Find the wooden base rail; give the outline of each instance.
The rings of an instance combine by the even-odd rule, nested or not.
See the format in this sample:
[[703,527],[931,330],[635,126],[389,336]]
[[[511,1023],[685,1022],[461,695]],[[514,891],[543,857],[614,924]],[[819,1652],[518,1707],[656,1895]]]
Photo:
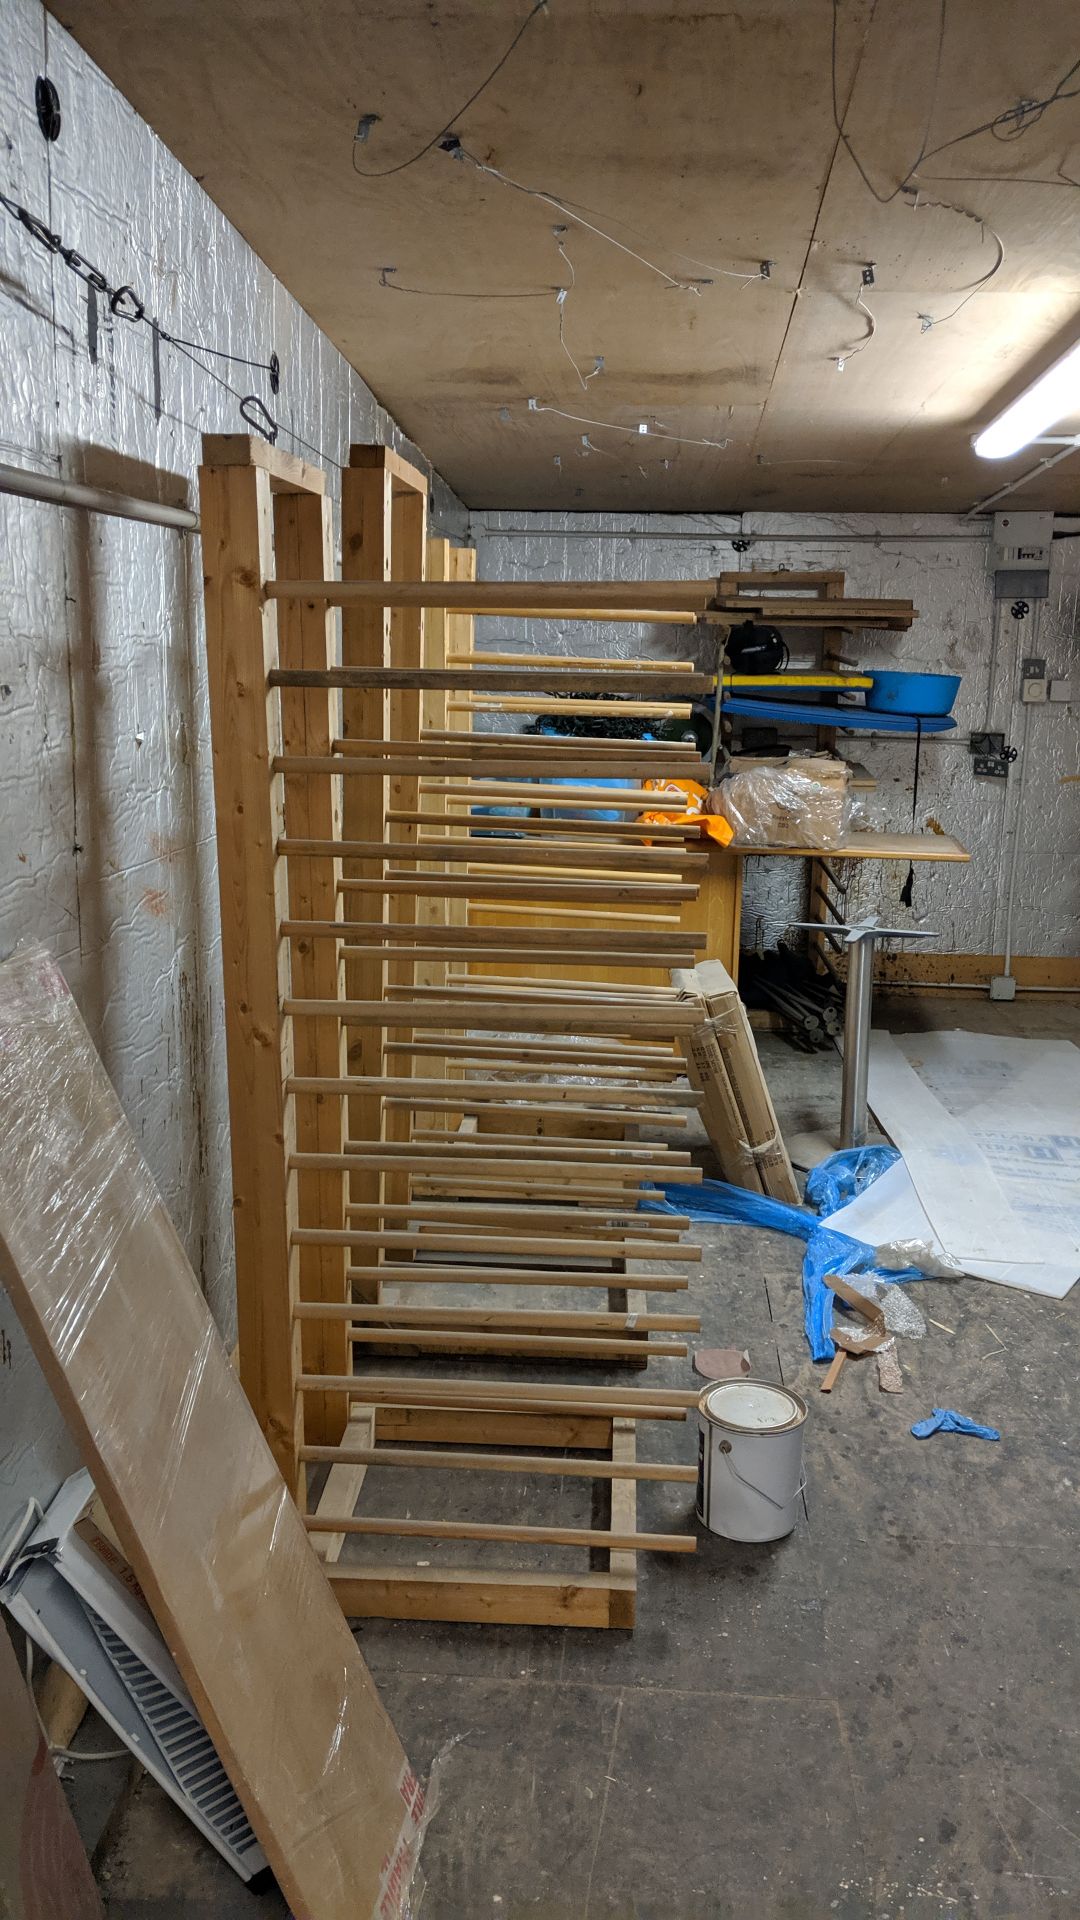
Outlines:
[[697,1467],[659,1462],[616,1462],[605,1460],[554,1458],[531,1454],[466,1453],[451,1450],[431,1451],[418,1448],[398,1449],[386,1446],[366,1448],[311,1446],[302,1448],[302,1458],[313,1464],[346,1464],[398,1468],[488,1472],[602,1480],[621,1479],[696,1485]]
[[305,1524],[310,1532],[343,1532],[350,1534],[490,1542],[557,1545],[594,1549],[633,1551],[647,1550],[688,1553],[696,1551],[696,1540],[687,1534],[657,1534],[580,1528],[445,1521],[425,1521],[401,1518],[351,1518],[336,1520],[305,1515]]

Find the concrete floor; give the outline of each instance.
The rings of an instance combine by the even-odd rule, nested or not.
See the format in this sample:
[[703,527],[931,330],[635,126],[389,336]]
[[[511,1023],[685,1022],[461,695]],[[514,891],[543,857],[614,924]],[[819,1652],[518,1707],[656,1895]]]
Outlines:
[[[808,1395],[806,1514],[789,1540],[753,1548],[702,1535],[695,1557],[641,1555],[637,1629],[634,1634],[370,1623],[357,1636],[414,1764],[425,1771],[439,1753],[439,1803],[424,1844],[426,1920],[961,1920],[1030,1920],[1080,1914],[1080,1714],[1076,1669],[1077,1426],[1080,1292],[1061,1304],[972,1281],[920,1283],[918,1302],[942,1326],[903,1346],[904,1396],[882,1396],[870,1363],[850,1363],[834,1396],[822,1399],[802,1333],[799,1243],[765,1232],[706,1226],[690,1301],[703,1317],[702,1344],[749,1346],[755,1374],[782,1379]],[[202,1844],[157,1790],[145,1782],[136,1790],[99,1867],[110,1920],[274,1920],[286,1911],[276,1892],[252,1896]],[[995,1008],[979,995],[943,995],[883,1004],[878,1019],[894,1028],[955,1026],[1080,1039],[1080,1011],[1048,997]],[[840,1071],[835,1055],[804,1056],[763,1035],[762,1052],[784,1130],[819,1128],[836,1114]],[[942,1436],[919,1444],[907,1429],[939,1403],[1001,1428],[1001,1445]],[[691,1523],[692,1488],[644,1483],[639,1492],[639,1523],[654,1530]],[[695,1458],[693,1422],[647,1429],[645,1457]],[[531,1519],[576,1489],[539,1481],[528,1494]],[[664,1384],[693,1384],[688,1362],[666,1362]]]

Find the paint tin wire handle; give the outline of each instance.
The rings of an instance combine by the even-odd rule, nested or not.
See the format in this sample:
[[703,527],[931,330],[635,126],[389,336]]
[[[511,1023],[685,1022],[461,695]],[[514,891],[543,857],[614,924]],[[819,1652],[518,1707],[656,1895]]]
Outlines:
[[732,1447],[730,1441],[722,1440],[719,1444],[719,1451],[723,1456],[730,1472],[736,1480],[780,1511],[784,1511],[804,1492],[807,1482],[804,1473],[798,1486],[787,1500],[780,1501],[740,1473],[736,1467],[732,1458]]

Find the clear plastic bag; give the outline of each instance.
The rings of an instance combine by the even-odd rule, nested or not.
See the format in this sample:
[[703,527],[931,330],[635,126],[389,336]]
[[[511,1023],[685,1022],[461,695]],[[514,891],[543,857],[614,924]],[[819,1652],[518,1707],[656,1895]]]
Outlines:
[[733,762],[727,778],[709,796],[709,810],[723,816],[734,830],[736,844],[743,847],[762,846],[837,848],[849,832],[850,802],[850,770],[843,761],[824,756],[792,756],[782,761]]

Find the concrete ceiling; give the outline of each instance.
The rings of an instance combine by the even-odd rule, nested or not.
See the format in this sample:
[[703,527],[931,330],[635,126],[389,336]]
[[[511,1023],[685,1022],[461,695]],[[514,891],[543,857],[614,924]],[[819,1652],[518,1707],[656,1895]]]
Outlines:
[[[1061,0],[835,0],[781,0],[550,0],[454,131],[475,160],[569,204],[565,212],[438,149],[382,180],[360,177],[410,159],[485,78],[531,10],[524,0],[93,0],[59,0],[55,11],[318,322],[470,506],[517,508],[963,510],[1038,458],[977,462],[969,436],[1080,334],[1080,96],[1080,73],[1060,80],[1080,53],[1080,14]],[[1017,495],[1017,505],[1080,507],[1080,454]],[[1021,101],[1044,102],[1060,83],[1059,99],[1003,121]],[[362,145],[352,139],[364,115],[378,115]]]

